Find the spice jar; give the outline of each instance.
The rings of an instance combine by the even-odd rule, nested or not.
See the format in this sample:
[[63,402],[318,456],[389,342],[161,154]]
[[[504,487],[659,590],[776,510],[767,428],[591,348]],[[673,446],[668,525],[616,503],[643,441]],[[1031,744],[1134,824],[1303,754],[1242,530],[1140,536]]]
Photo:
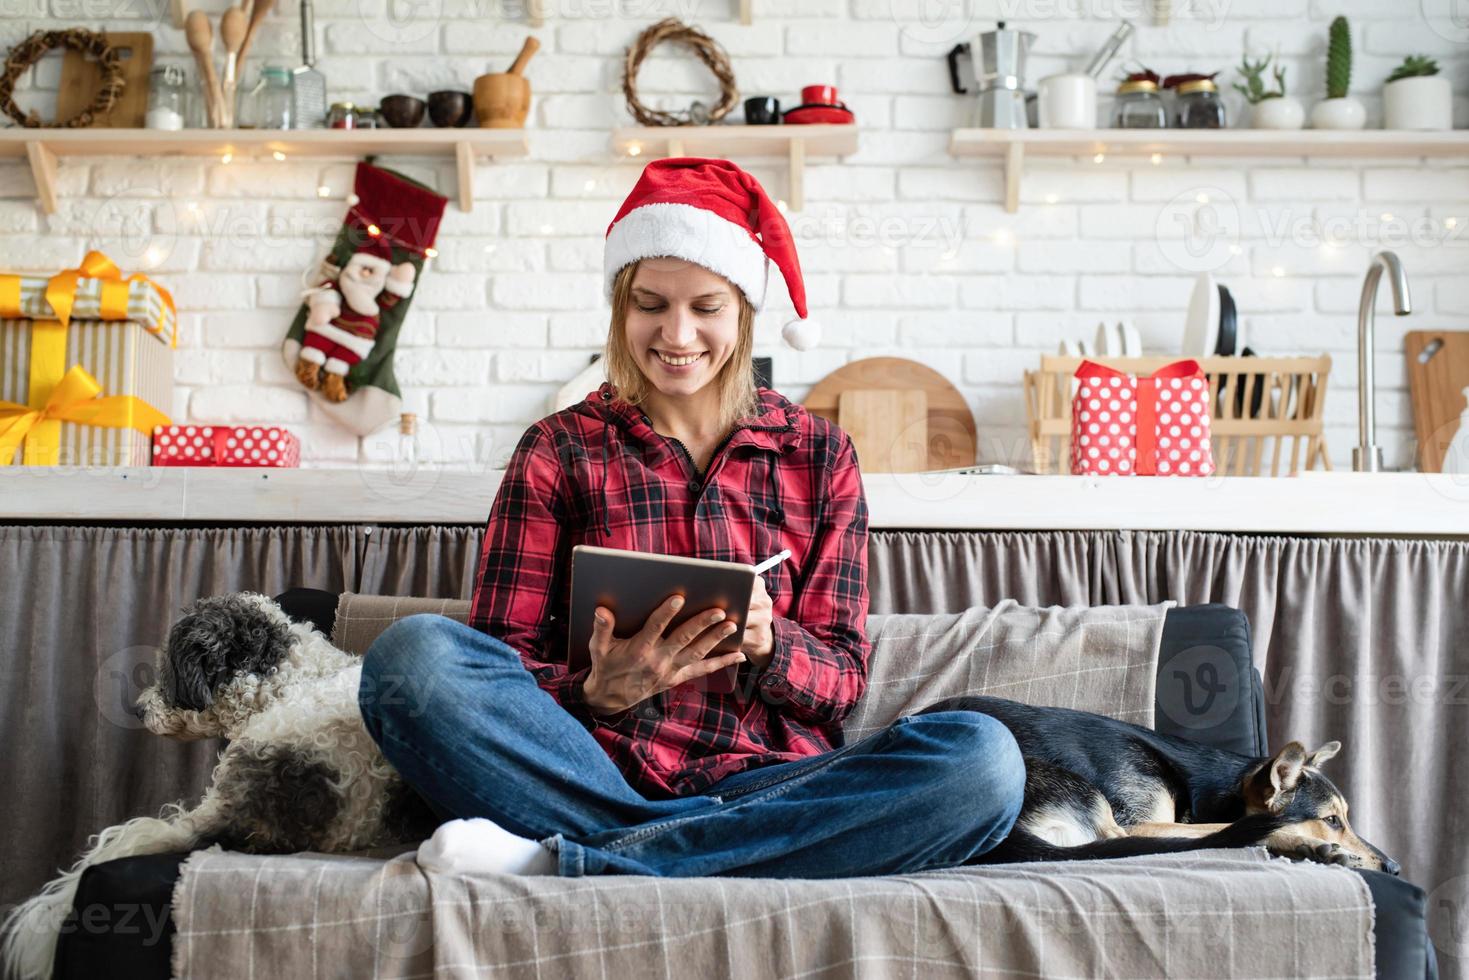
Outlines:
[[356,129],[356,110],[354,104],[350,102],[336,102],[331,105],[327,115],[327,127],[335,129]]
[[1180,128],[1199,129],[1217,129],[1225,127],[1225,107],[1219,96],[1216,84],[1210,79],[1205,78],[1183,82],[1178,85],[1175,103],[1175,125]]
[[1167,115],[1156,82],[1149,79],[1131,79],[1119,84],[1115,100],[1112,123],[1114,128],[1129,129],[1144,129],[1167,128]]
[[150,73],[148,99],[145,120],[145,128],[159,130],[179,130],[184,129],[188,106],[187,87],[184,70],[175,64],[154,68]]

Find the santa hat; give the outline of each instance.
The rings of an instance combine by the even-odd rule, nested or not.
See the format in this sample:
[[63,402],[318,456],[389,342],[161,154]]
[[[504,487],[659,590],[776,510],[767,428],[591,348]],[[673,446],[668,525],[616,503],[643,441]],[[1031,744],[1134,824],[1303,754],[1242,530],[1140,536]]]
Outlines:
[[806,351],[819,342],[819,326],[807,316],[805,291],[794,241],[786,221],[756,179],[728,160],[682,157],[650,162],[609,226],[604,247],[604,289],[609,301],[616,276],[624,267],[643,258],[672,257],[692,262],[720,275],[738,287],[755,310],[761,309],[766,299],[769,267],[772,261],[781,272],[797,316],[783,326],[782,336],[791,347]]

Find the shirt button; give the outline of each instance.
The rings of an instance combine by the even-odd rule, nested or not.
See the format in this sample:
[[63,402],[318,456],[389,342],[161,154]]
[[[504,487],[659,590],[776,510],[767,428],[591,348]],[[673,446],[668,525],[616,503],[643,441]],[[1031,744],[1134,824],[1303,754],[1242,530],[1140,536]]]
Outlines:
[[642,706],[637,710],[640,717],[646,720],[655,720],[658,716],[658,712],[655,706],[649,703]]
[[700,492],[701,488],[700,482],[696,480],[690,480],[687,485],[687,487],[691,492],[696,493]]

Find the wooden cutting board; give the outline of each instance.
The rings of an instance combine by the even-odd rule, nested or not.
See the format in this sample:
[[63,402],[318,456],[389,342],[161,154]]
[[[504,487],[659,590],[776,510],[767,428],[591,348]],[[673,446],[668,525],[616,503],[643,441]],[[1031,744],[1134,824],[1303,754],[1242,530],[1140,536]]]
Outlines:
[[1411,331],[1404,338],[1415,431],[1419,448],[1418,466],[1422,472],[1441,472],[1443,460],[1465,407],[1464,389],[1469,386],[1469,331]]
[[[803,402],[807,410],[848,429],[840,414],[842,392],[847,391],[878,392],[923,392],[927,407],[925,439],[927,443],[925,470],[945,469],[974,464],[977,460],[977,432],[973,416],[962,394],[940,373],[918,362],[902,358],[876,357],[852,362],[833,372],[814,385]],[[859,460],[867,470],[866,459],[858,448]]]
[[927,409],[927,393],[921,389],[893,390],[845,389],[839,395],[838,423],[851,437],[862,468],[869,472],[909,473],[928,470]]
[[[96,118],[93,127],[141,128],[145,125],[150,73],[153,63],[153,35],[141,32],[106,32],[107,41],[118,51],[124,79],[124,87],[111,111]],[[80,52],[68,49],[65,54],[57,100],[57,119],[64,120],[72,117],[92,103],[100,86],[101,72],[97,61]]]

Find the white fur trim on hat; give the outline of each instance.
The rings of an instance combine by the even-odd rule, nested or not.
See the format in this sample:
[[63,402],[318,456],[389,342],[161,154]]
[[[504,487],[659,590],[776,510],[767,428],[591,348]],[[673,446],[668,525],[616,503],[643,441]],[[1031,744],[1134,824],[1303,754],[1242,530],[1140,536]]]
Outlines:
[[769,261],[761,245],[746,230],[709,210],[686,204],[656,203],[641,206],[629,212],[613,225],[604,245],[604,292],[609,301],[616,276],[626,266],[643,258],[674,257],[697,264],[726,278],[737,287],[757,311],[763,306],[767,290]]

